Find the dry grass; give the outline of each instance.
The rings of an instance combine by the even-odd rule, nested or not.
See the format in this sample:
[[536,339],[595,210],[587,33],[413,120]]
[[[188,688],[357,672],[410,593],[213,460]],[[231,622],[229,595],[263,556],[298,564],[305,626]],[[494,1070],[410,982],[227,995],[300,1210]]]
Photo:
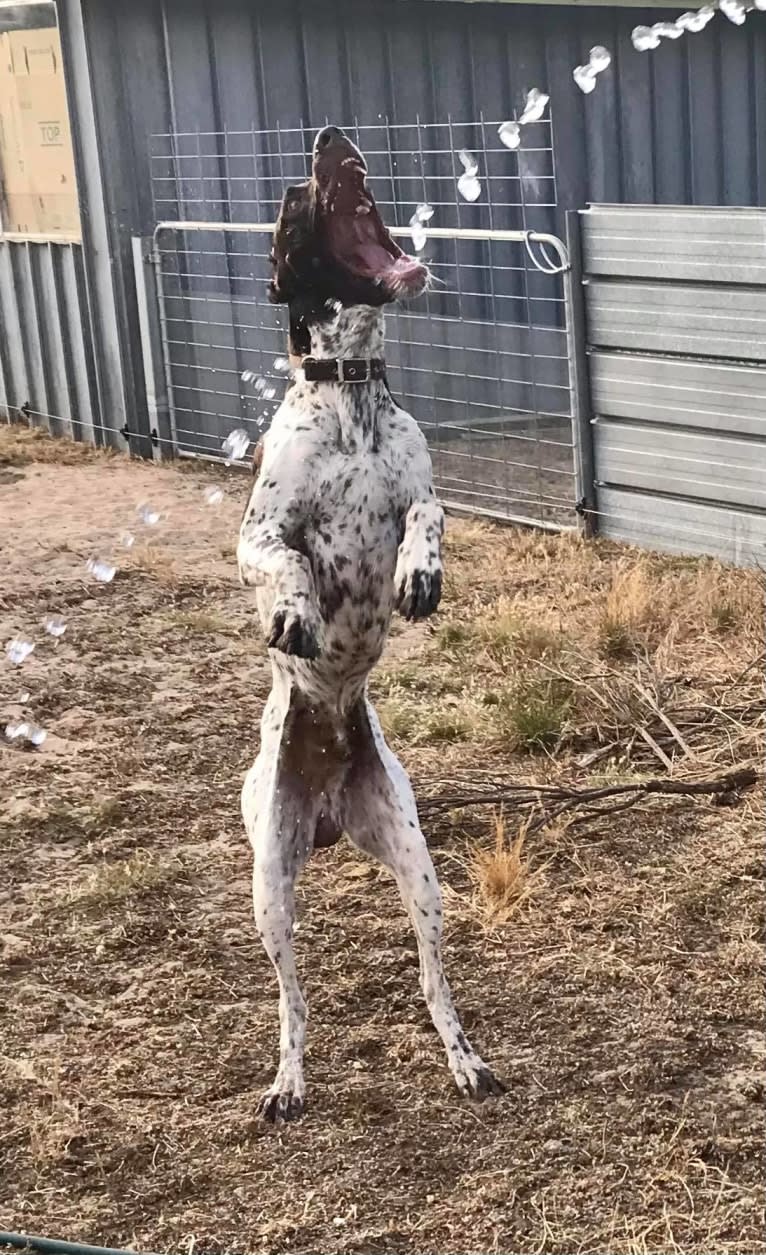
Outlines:
[[175,611],[165,616],[165,621],[169,629],[174,630],[179,629],[192,635],[227,634],[238,631],[221,613],[211,610],[189,610],[185,611]]
[[154,543],[146,543],[132,550],[124,561],[125,568],[130,572],[134,572],[147,577],[169,588],[176,588],[179,584],[179,574],[172,555],[160,544]]
[[133,898],[150,893],[175,881],[185,874],[183,866],[178,859],[161,859],[149,851],[139,850],[123,859],[104,863],[89,870],[85,877],[74,882],[69,891],[68,900],[75,904],[103,907],[112,906],[127,898]]
[[467,873],[474,890],[474,904],[480,918],[491,927],[508,924],[541,883],[542,871],[531,873],[524,849],[528,825],[522,824],[514,838],[508,835],[503,814],[498,812],[493,818],[494,844],[490,849],[475,843],[468,848]]
[[21,423],[7,423],[0,419],[0,467],[25,467],[34,463],[53,464],[64,466],[115,459],[124,456],[109,448],[97,449],[89,444],[59,437],[54,439],[44,428],[26,426]]
[[[269,675],[249,596],[227,559],[248,484],[232,471],[221,510],[199,513],[205,476],[194,468],[160,469],[96,457],[91,464],[17,466],[2,484],[11,518],[0,613],[3,638],[53,611],[67,612],[67,636],[31,657],[22,677],[50,740],[42,752],[1,751],[3,880],[0,901],[2,1181],[4,1225],[105,1245],[167,1252],[409,1255],[412,1251],[627,1255],[766,1255],[762,1226],[762,799],[759,791],[710,797],[640,797],[629,813],[562,812],[540,801],[542,786],[579,789],[654,776],[693,781],[760,757],[763,731],[761,578],[712,563],[640,554],[613,544],[449,522],[445,608],[429,626],[402,628],[371,685],[399,754],[417,783],[425,830],[445,895],[445,962],[467,1033],[510,1085],[503,1100],[477,1109],[455,1097],[417,988],[417,951],[392,878],[345,842],[310,861],[298,887],[297,959],[309,1005],[307,1119],[275,1134],[256,1119],[257,1100],[276,1064],[278,1005],[273,972],[252,927],[249,855],[238,812],[238,789],[254,754]],[[138,501],[157,498],[167,515],[156,541],[174,573],[167,585],[149,560],[103,589],[83,583],[82,556],[127,525]],[[489,791],[499,779],[528,787],[528,804],[486,829],[490,805],[428,809],[466,783]],[[605,657],[603,622],[621,616],[633,644]],[[107,500],[111,513],[96,541],[93,501]],[[618,585],[629,588],[630,615],[616,608]]]

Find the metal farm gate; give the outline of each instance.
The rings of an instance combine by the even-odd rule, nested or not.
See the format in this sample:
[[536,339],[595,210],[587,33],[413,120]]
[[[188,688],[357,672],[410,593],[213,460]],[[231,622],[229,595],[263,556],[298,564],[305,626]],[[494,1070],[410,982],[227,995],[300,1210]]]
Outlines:
[[[577,353],[579,285],[574,283],[565,245],[554,235],[555,175],[549,117],[524,126],[521,148],[511,152],[499,139],[497,122],[390,125],[346,127],[369,161],[369,181],[385,221],[400,238],[411,235],[408,223],[418,203],[433,207],[424,254],[436,281],[431,291],[410,306],[388,306],[386,352],[392,392],[420,423],[430,442],[437,484],[444,504],[476,513],[553,528],[575,526],[589,492],[588,455],[579,438]],[[254,441],[267,427],[285,391],[286,311],[267,303],[270,238],[285,186],[308,177],[314,130],[301,126],[292,129],[155,136],[153,144],[153,189],[157,223],[153,238],[134,241],[146,378],[156,446],[166,441],[181,455],[223,458],[222,443],[231,430],[243,427]],[[477,161],[481,195],[472,204],[458,192],[462,152]]]

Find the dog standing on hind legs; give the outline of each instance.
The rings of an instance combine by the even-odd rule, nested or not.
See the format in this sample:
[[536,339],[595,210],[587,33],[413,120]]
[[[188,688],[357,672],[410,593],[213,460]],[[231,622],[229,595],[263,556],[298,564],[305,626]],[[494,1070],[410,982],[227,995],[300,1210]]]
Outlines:
[[392,870],[416,934],[423,993],[459,1090],[478,1101],[504,1088],[465,1039],[441,962],[442,905],[438,883],[420,826],[409,779],[388,746],[366,692],[367,676],[381,655],[393,610],[415,621],[435,611],[441,595],[443,513],[434,496],[430,458],[419,425],[394,403],[385,381],[382,305],[402,297],[419,295],[427,285],[428,269],[398,248],[383,225],[366,182],[367,167],[360,152],[338,127],[325,127],[315,138],[311,180],[286,192],[274,237],[270,299],[289,306],[290,354],[302,367],[264,439],[256,479],[241,526],[237,557],[243,582],[255,585],[258,610],[270,649],[273,685],[262,719],[260,752],[242,787],[242,810],[254,854],[253,888],[255,921],[279,982],[280,1054],[278,1072],[260,1107],[268,1120],[293,1119],[302,1113],[305,1090],[303,1068],[306,1010],[297,975],[293,946],[294,884],[314,848],[332,845],[343,834]]

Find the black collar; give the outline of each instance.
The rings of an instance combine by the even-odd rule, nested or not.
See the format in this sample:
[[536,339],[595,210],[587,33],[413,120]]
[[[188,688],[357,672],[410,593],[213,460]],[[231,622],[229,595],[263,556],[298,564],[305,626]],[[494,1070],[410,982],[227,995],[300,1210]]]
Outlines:
[[385,360],[381,358],[344,358],[318,359],[308,356],[302,359],[301,365],[306,382],[364,383],[369,381],[386,380],[386,371]]

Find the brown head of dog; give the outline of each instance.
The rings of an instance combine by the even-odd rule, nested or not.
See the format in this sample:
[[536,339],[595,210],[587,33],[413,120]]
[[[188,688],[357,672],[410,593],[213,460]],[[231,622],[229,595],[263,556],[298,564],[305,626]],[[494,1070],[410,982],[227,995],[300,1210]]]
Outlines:
[[287,188],[276,227],[271,258],[274,273],[269,288],[270,301],[289,305],[291,355],[301,357],[309,352],[309,326],[333,316],[339,307],[362,305],[377,307],[397,299],[418,296],[426,287],[429,276],[426,266],[399,249],[382,222],[367,182],[367,166],[362,154],[340,128],[328,125],[317,134],[313,147],[312,176],[307,182]]

